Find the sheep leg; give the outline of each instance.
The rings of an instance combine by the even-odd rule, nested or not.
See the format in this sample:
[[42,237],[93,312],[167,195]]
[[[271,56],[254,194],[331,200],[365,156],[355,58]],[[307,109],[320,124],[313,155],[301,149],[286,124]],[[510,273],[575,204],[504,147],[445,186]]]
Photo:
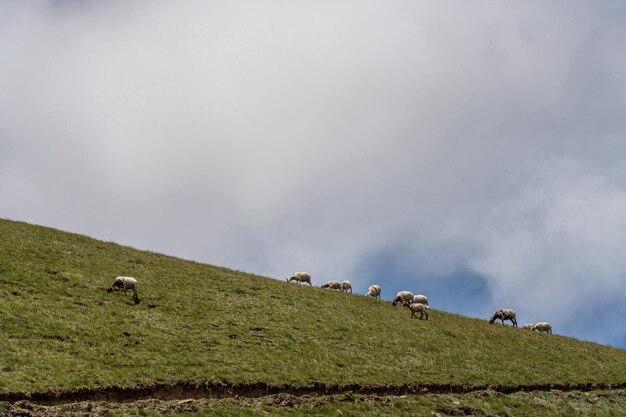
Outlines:
[[417,317],[415,314],[415,311],[412,311],[412,317],[418,318]]

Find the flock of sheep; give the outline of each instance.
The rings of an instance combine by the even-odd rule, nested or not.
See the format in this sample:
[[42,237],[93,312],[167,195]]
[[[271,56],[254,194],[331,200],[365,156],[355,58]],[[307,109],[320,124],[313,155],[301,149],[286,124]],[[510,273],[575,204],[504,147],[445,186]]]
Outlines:
[[[498,309],[492,317],[489,322],[493,323],[499,318],[504,326],[504,320],[511,321],[514,327],[518,327],[516,318],[516,314],[514,310],[510,309]],[[552,325],[548,322],[537,322],[535,323],[528,323],[523,325],[522,328],[523,329],[541,332],[545,332],[552,335]]]
[[[414,295],[409,291],[399,291],[391,303],[395,307],[399,302],[411,311],[413,317],[421,319],[425,316],[428,321],[428,311],[430,308],[426,295]],[[492,325],[499,318],[504,326],[504,320],[511,321],[514,327],[518,327],[517,324],[515,311],[511,309],[498,309],[489,321]],[[349,281],[342,282],[332,280],[322,285],[321,288],[325,288],[339,290],[352,293],[352,287]],[[535,323],[528,323],[521,327],[525,329],[552,334],[552,327],[550,323],[546,322],[539,322]],[[287,282],[307,283],[312,286],[310,273],[305,272],[296,272],[286,279]],[[368,292],[364,295],[380,299],[381,289],[380,285],[373,285],[368,288]],[[419,311],[420,317],[415,316]]]
[[[425,316],[428,321],[428,310],[430,309],[428,298],[424,295],[414,295],[409,291],[399,291],[391,303],[395,307],[399,302],[411,311],[412,317],[421,319]],[[115,290],[127,292],[129,289],[133,291],[133,300],[135,304],[139,304],[139,300],[137,288],[137,281],[134,277],[118,276],[107,290],[107,292],[111,292]],[[517,328],[516,312],[511,309],[498,309],[488,322],[492,324],[499,319],[504,326],[504,321],[511,321],[513,326]],[[320,287],[352,293],[352,284],[348,281],[341,282],[332,280],[325,283]],[[535,323],[528,323],[521,327],[524,329],[552,334],[552,327],[550,323],[546,322],[539,322]],[[294,272],[286,281],[300,284],[307,283],[312,286],[310,273],[305,272]],[[378,285],[371,285],[365,295],[373,298],[380,299],[381,293],[381,287]],[[419,312],[420,318],[415,314]]]
[[[403,307],[409,308],[412,313],[412,317],[419,318],[415,315],[418,311],[420,314],[419,320],[425,316],[428,321],[428,311],[430,308],[428,304],[428,298],[423,295],[414,295],[408,291],[399,291],[392,303],[394,307],[398,302],[402,302]],[[332,280],[322,285],[321,288],[325,288],[343,291],[347,293],[352,293],[352,287],[349,281],[342,282]],[[305,272],[296,272],[286,279],[287,282],[297,282],[298,284],[307,283],[312,286],[310,273]],[[380,285],[373,285],[369,287],[366,295],[380,300],[381,290]]]

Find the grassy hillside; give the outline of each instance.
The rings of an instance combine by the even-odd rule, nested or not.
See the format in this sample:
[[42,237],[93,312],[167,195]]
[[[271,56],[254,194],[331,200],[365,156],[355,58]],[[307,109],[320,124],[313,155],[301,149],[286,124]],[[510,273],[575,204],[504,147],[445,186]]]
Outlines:
[[[626,351],[563,337],[528,332],[434,310],[429,321],[412,320],[406,309],[392,307],[390,303],[314,288],[306,287],[94,240],[84,236],[0,219],[0,391],[30,391],[187,380],[199,380],[304,385],[313,382],[335,384],[357,383],[374,385],[412,383],[471,384],[626,383]],[[141,303],[133,306],[130,294],[105,292],[116,275],[131,275],[139,278]]]

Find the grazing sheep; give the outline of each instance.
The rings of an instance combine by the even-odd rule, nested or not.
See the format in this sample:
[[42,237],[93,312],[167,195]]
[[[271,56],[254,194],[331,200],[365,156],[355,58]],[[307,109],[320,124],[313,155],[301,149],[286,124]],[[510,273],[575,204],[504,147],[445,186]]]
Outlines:
[[420,312],[420,316],[419,319],[421,320],[425,314],[427,321],[428,319],[428,314],[427,310],[431,308],[429,306],[422,303],[412,303],[404,302],[402,307],[406,307],[410,309],[412,313],[412,317],[418,318],[415,314],[416,312]]
[[399,291],[396,296],[392,302],[392,305],[395,306],[399,302],[406,303],[404,302],[409,303],[413,302],[413,297],[414,297],[412,293],[408,291]]
[[297,284],[308,283],[311,287],[311,276],[309,273],[305,272],[294,272],[291,277],[286,279],[287,282],[295,281],[299,283]]
[[352,287],[350,282],[346,280],[347,281],[343,281],[341,285],[342,285],[342,291],[348,293],[348,290],[351,294],[352,292]]
[[413,298],[413,303],[421,303],[425,305],[429,305],[428,300],[428,298],[424,295],[415,295]]
[[537,322],[532,326],[531,330],[541,332],[545,332],[549,334],[552,334],[552,325],[548,322]]
[[516,314],[514,310],[510,309],[498,309],[490,320],[489,323],[493,324],[497,318],[501,320],[503,325],[505,320],[510,320],[513,324],[514,327],[518,327],[516,319]]
[[343,286],[341,282],[333,280],[331,280],[321,286],[321,288],[327,288],[337,290],[342,290],[343,288]]
[[381,295],[381,287],[378,285],[373,285],[368,288],[368,293],[365,295],[368,296],[373,297],[377,299],[380,299]]
[[536,324],[534,323],[528,323],[524,324],[521,328],[527,330],[532,330],[532,327]]
[[132,277],[121,276],[117,276],[110,288],[107,289],[107,292],[111,292],[114,290],[123,290],[125,294],[128,288],[133,290],[133,301],[138,305],[140,301],[138,296],[137,287],[137,280]]

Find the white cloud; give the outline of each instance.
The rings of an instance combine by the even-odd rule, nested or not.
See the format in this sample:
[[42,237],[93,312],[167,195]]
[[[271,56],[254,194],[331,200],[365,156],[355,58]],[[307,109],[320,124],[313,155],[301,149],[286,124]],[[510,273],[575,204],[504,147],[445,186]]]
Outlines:
[[626,294],[626,260],[622,253],[626,243],[626,188],[613,182],[593,167],[568,159],[559,159],[546,166],[538,167],[516,193],[493,208],[486,217],[477,237],[480,253],[471,263],[475,270],[488,279],[495,299],[503,300],[525,311],[526,321],[549,319],[561,326],[593,313],[599,321],[610,320],[622,309],[620,305]]

